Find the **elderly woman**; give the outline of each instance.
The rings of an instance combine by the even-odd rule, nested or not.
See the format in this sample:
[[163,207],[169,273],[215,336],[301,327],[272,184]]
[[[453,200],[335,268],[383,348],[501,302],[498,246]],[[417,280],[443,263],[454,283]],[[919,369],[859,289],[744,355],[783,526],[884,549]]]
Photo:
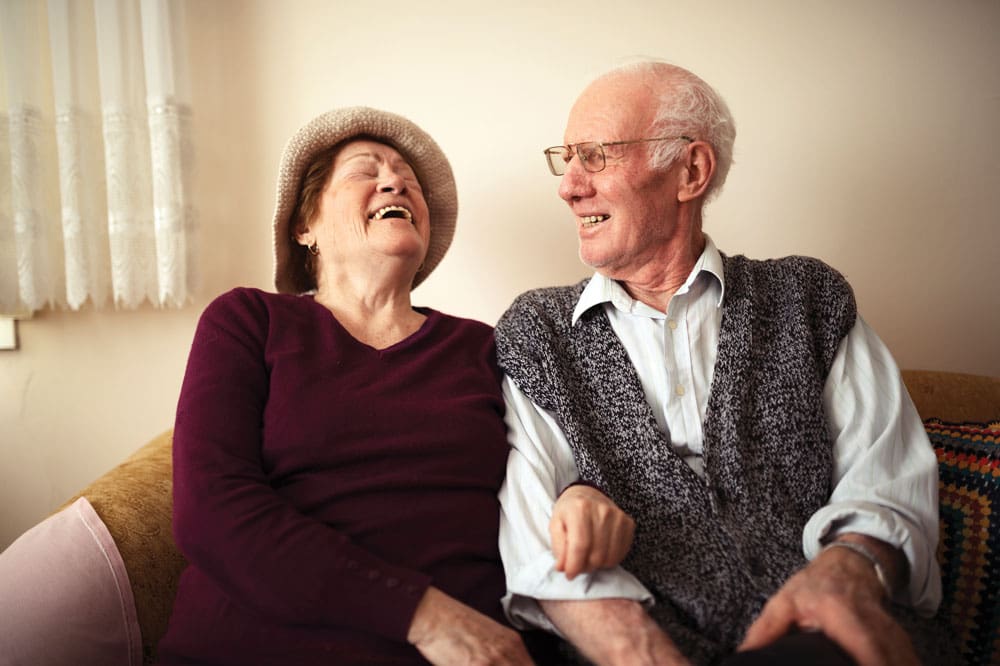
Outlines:
[[[506,589],[497,544],[500,489],[508,451],[491,327],[411,304],[411,289],[428,277],[444,256],[454,232],[458,199],[449,163],[434,141],[408,119],[366,107],[330,111],[307,124],[288,143],[281,162],[274,227],[277,295],[243,287],[217,298],[203,313],[196,332],[178,406],[174,437],[175,539],[190,565],[183,573],[167,634],[158,647],[160,664],[307,664],[532,663],[519,635],[506,625],[499,602]],[[613,564],[624,553],[599,549],[584,559],[589,567]],[[564,514],[582,516],[595,506],[578,499]]]

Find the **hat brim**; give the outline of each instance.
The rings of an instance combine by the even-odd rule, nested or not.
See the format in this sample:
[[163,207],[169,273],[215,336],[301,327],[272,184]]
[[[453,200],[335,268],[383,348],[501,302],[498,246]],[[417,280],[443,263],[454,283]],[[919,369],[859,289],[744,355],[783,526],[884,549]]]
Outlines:
[[286,144],[279,168],[276,206],[273,220],[275,265],[274,270],[275,286],[278,292],[300,294],[316,288],[302,260],[303,250],[293,238],[290,224],[297,202],[305,170],[321,151],[357,137],[368,137],[383,142],[397,150],[413,169],[421,185],[430,214],[430,237],[428,250],[421,268],[416,273],[411,288],[420,284],[442,260],[453,239],[457,216],[457,191],[450,163],[436,142],[413,122],[401,116],[369,107],[349,107],[330,111],[315,118],[296,132]]

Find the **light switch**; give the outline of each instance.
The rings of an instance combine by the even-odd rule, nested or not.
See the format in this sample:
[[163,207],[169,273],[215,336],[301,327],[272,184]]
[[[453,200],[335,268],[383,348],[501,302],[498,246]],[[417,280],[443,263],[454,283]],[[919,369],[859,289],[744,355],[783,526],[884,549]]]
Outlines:
[[17,325],[15,319],[8,317],[0,317],[0,350],[15,350],[18,348],[17,333]]

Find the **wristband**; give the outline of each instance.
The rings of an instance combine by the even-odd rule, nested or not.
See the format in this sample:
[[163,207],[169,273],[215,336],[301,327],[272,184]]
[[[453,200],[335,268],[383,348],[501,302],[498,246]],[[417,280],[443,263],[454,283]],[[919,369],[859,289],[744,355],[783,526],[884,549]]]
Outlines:
[[845,548],[854,552],[869,561],[873,568],[876,576],[885,591],[887,599],[891,600],[893,596],[893,590],[883,567],[880,561],[873,551],[861,544],[851,541],[844,541],[840,540],[830,542],[823,547],[823,551],[836,547]]
[[581,486],[589,487],[607,496],[608,494],[603,488],[592,482],[581,479],[579,479],[566,485],[558,494],[559,497],[571,487],[580,485]]

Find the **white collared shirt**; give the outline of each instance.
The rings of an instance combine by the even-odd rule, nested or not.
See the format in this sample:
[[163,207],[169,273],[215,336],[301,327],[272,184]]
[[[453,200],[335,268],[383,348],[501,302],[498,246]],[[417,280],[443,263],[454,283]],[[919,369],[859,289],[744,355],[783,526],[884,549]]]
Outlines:
[[[817,555],[823,543],[843,532],[861,532],[901,548],[910,562],[910,583],[897,600],[931,615],[941,601],[941,583],[935,556],[938,534],[937,459],[888,349],[859,316],[838,350],[826,382],[823,398],[833,450],[833,492],[828,504],[814,514],[803,530],[803,553],[809,560]],[[706,235],[706,247],[683,286],[671,297],[666,314],[634,299],[615,281],[596,273],[583,290],[573,314],[573,324],[591,307],[603,307],[615,332],[629,355],[658,425],[678,454],[702,477],[703,423],[716,359],[725,285],[722,258],[714,243]],[[515,625],[554,629],[537,605],[536,599],[580,599],[618,597],[653,603],[650,593],[630,574],[619,567],[578,576],[572,582],[554,568],[548,526],[555,500],[565,487],[579,478],[571,450],[553,414],[534,405],[509,378],[503,379],[511,450],[501,500],[500,548],[506,572],[508,593],[502,602]]]

